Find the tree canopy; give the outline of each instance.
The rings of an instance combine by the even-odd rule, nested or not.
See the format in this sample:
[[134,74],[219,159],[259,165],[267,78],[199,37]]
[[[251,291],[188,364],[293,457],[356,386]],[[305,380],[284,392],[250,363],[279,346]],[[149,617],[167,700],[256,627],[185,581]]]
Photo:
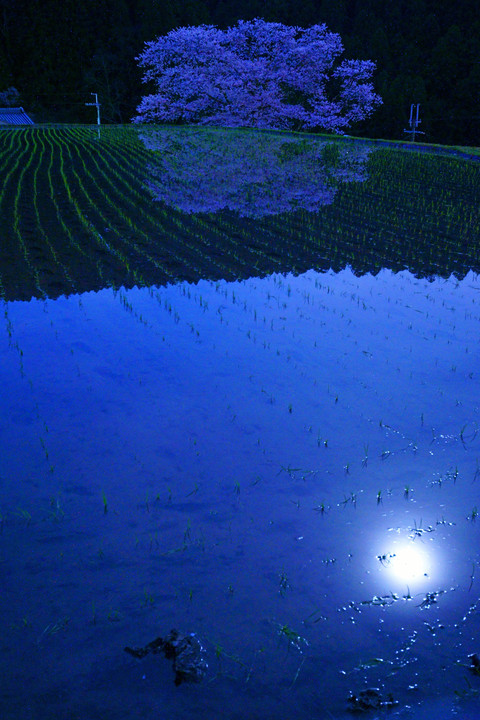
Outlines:
[[145,69],[144,82],[154,81],[156,92],[144,97],[138,109],[137,122],[165,122],[294,129],[320,129],[341,132],[353,122],[366,119],[381,102],[370,81],[375,65],[369,60],[339,60],[344,49],[339,35],[329,31],[324,23],[306,29],[269,22],[258,18],[250,21],[241,21],[223,31],[212,25],[181,27],[148,43],[137,61]]

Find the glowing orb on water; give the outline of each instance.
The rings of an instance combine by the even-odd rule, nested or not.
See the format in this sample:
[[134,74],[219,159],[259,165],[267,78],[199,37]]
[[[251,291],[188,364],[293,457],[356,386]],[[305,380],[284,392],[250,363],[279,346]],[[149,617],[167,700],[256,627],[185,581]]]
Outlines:
[[391,560],[391,572],[399,579],[406,580],[414,580],[429,575],[430,564],[428,555],[422,548],[417,545],[410,544],[400,548],[396,551],[395,555]]
[[426,547],[419,543],[415,543],[411,541],[406,541],[405,543],[399,544],[393,548],[391,552],[377,557],[389,577],[407,585],[411,585],[431,577],[432,569],[432,558]]

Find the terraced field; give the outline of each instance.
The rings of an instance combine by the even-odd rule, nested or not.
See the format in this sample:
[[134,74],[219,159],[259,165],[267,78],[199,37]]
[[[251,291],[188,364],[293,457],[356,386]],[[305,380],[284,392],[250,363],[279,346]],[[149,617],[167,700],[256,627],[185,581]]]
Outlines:
[[[5,298],[53,297],[107,286],[161,284],[183,280],[243,278],[277,272],[352,267],[357,274],[388,267],[395,271],[408,267],[418,275],[464,273],[466,267],[478,268],[480,255],[480,163],[454,157],[405,152],[313,137],[204,129],[105,127],[97,137],[97,128],[68,126],[48,128],[3,128],[0,132],[0,211],[1,231],[0,264],[2,292]],[[247,158],[264,158],[262,177],[249,177]],[[302,176],[302,191],[290,197],[288,179],[293,170],[295,182]],[[201,201],[193,205],[185,200],[201,188]],[[172,190],[172,174],[181,168],[182,176]],[[272,212],[264,200],[270,193]],[[231,173],[221,174],[227,163]]]

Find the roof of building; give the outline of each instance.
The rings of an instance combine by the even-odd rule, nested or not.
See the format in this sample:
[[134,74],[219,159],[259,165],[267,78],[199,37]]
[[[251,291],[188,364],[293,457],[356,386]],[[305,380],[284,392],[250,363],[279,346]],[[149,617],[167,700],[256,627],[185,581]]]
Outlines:
[[8,107],[6,108],[0,108],[0,125],[14,125],[23,124],[34,125],[33,121],[27,114],[22,107]]

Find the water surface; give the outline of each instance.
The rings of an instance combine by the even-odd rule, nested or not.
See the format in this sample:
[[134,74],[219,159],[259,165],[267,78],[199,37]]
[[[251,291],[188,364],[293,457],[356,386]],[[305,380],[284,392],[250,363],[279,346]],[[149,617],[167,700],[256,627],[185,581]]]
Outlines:
[[[441,695],[454,707],[456,691],[466,690],[468,654],[475,651],[478,628],[478,363],[479,279],[470,272],[462,281],[417,279],[408,272],[355,276],[348,268],[339,273],[309,273],[232,282],[214,282],[91,293],[54,300],[7,304],[9,329],[2,342],[2,547],[4,654],[11,659],[3,673],[3,694],[12,716],[33,707],[41,718],[45,692],[49,706],[88,714],[101,704],[108,718],[120,717],[127,702],[130,718],[166,705],[174,717],[212,717],[223,703],[242,697],[251,717],[300,717],[342,713],[348,693],[372,685],[393,693],[404,707]],[[210,683],[180,689],[160,678],[173,676],[167,660],[136,661],[122,652],[125,644],[143,645],[174,626],[200,636],[209,650]]]

